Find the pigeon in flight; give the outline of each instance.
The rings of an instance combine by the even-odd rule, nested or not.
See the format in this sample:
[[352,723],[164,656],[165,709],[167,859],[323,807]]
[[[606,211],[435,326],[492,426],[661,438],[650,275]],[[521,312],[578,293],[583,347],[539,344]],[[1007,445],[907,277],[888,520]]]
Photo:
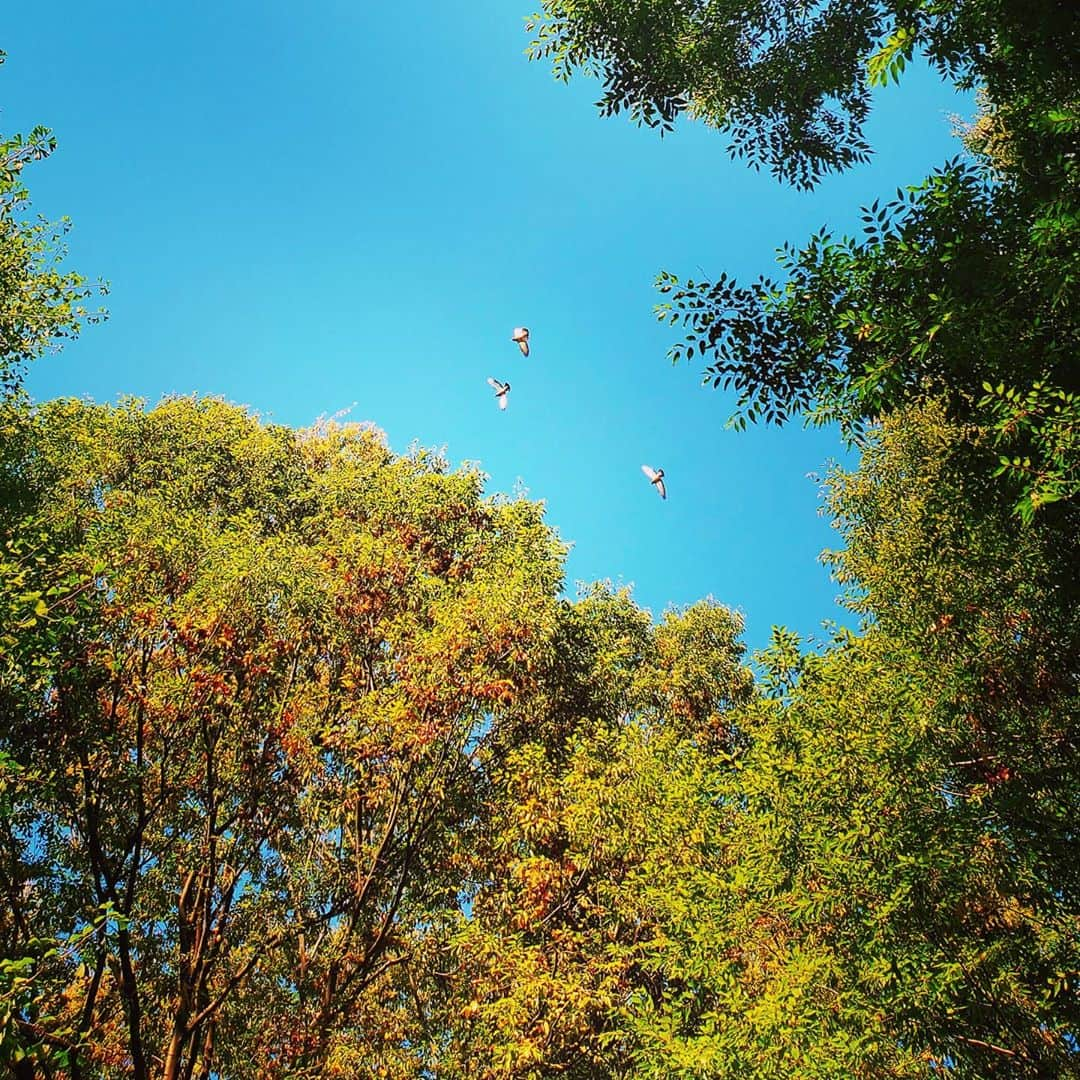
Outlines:
[[648,465],[641,466],[643,472],[649,480],[656,488],[661,498],[666,500],[666,488],[664,482],[664,471],[662,468],[658,470],[654,470]]
[[529,354],[529,330],[525,327],[515,327],[512,336],[512,340],[518,344],[523,355],[527,357]]
[[508,395],[511,388],[510,383],[502,383],[498,380],[489,376],[487,382],[495,391],[496,397],[498,401],[500,410],[506,410],[508,403]]

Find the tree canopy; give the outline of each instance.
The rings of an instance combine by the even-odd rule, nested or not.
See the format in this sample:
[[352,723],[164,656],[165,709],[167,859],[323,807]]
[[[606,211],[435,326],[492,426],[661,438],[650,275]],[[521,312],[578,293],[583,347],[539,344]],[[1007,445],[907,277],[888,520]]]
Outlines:
[[127,1060],[136,1075],[189,1076],[195,1067],[234,1075],[318,1073],[334,1055],[348,1053],[358,1001],[407,961],[421,928],[458,896],[460,851],[474,812],[478,746],[498,734],[500,709],[534,682],[532,644],[550,635],[562,551],[531,504],[481,501],[479,478],[426,453],[394,459],[371,428],[333,425],[295,436],[218,402],[177,399],[147,412],[136,402],[111,409],[62,400],[15,418],[24,452],[8,465],[23,485],[18,530],[35,544],[15,559],[27,572],[15,580],[32,649],[8,652],[1,685],[6,800],[3,875],[12,907],[3,925],[6,955],[32,953],[36,939],[86,935],[35,971],[32,994],[10,1023],[70,1052],[85,1040],[87,1061],[99,1068]]
[[566,81],[578,69],[602,79],[605,91],[597,106],[607,116],[625,110],[636,122],[668,131],[683,112],[729,134],[731,153],[800,187],[813,186],[824,175],[865,161],[872,151],[863,134],[874,85],[898,79],[915,54],[924,54],[940,72],[966,86],[985,85],[995,102],[1035,121],[1043,108],[1069,109],[1074,124],[1078,30],[1070,9],[1056,0],[998,0],[959,4],[937,0],[826,0],[814,4],[780,0],[546,0],[527,25],[533,34],[530,56],[551,60],[556,76]]
[[58,266],[58,231],[20,221],[22,167],[52,151],[44,128],[0,142],[0,1064],[21,1080],[374,1077],[750,1080],[954,1077],[959,1080],[1080,1076],[1080,622],[1077,337],[1077,19],[1058,2],[731,3],[726,0],[548,0],[533,22],[533,54],[604,79],[603,108],[664,129],[684,110],[729,134],[734,152],[802,187],[863,160],[870,91],[922,53],[948,77],[983,91],[983,113],[964,135],[967,156],[865,211],[861,238],[818,234],[783,251],[778,279],[702,282],[661,275],[662,316],[686,331],[673,356],[707,363],[706,381],[736,390],[736,422],[834,421],[862,453],[855,467],[829,469],[821,493],[840,542],[824,558],[857,625],[812,648],[781,627],[760,656],[744,655],[742,615],[711,598],[657,618],[606,582],[563,594],[564,546],[535,502],[485,494],[483,475],[421,448],[395,455],[374,426],[326,421],[297,432],[212,397],[32,403],[20,389],[22,367],[84,324],[87,282]]
[[1080,28],[1069,6],[1053,0],[977,3],[783,2],[550,0],[533,20],[532,56],[551,60],[560,79],[581,68],[604,80],[603,113],[627,111],[641,123],[668,129],[682,110],[729,134],[732,153],[802,188],[865,160],[871,151],[862,134],[874,86],[900,79],[907,63],[920,56],[961,87],[979,88],[983,112],[966,136],[971,161],[947,163],[925,181],[863,209],[863,238],[837,237],[825,231],[781,251],[782,278],[742,284],[723,274],[714,282],[659,275],[660,317],[687,329],[670,357],[706,361],[705,381],[737,391],[735,424],[761,419],[779,423],[800,412],[819,422],[839,421],[849,432],[914,398],[945,395],[958,418],[973,416],[995,437],[991,468],[1006,478],[1024,515],[1080,493],[1080,391],[1075,372],[1080,278],[1080,174],[1075,147],[1080,126]]

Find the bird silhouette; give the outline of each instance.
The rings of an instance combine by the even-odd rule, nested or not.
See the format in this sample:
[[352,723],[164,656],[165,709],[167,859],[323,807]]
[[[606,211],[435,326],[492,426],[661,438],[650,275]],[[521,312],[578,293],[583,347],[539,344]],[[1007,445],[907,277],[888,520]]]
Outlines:
[[666,489],[664,481],[664,469],[655,470],[646,464],[641,466],[643,472],[649,480],[656,488],[661,498],[666,500]]
[[518,344],[523,355],[527,357],[530,351],[529,342],[529,329],[526,327],[515,327],[512,336],[512,340]]
[[498,401],[500,410],[506,410],[508,403],[508,397],[511,387],[510,383],[502,383],[498,380],[489,376],[487,379],[488,384],[495,390],[495,394]]

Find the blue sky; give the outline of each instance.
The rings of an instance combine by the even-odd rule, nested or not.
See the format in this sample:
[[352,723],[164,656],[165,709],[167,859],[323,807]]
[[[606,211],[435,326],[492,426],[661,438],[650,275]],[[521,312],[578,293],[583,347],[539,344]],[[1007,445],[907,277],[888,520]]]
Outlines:
[[[775,248],[819,228],[855,229],[859,205],[916,180],[957,149],[948,117],[971,106],[923,70],[882,94],[869,131],[878,153],[872,164],[801,195],[728,160],[723,135],[687,124],[667,138],[596,114],[597,85],[582,78],[565,87],[523,56],[531,0],[368,4],[350,0],[173,5],[118,0],[107,5],[60,3],[6,11],[0,45],[9,55],[0,75],[0,131],[46,123],[61,140],[56,156],[26,174],[38,212],[72,217],[71,265],[111,280],[110,321],[32,369],[28,385],[34,396],[87,395],[97,400],[194,392],[221,395],[294,427],[354,405],[350,418],[376,422],[399,452],[414,440],[483,466],[493,491],[522,487],[547,503],[549,522],[572,544],[568,581],[607,578],[634,584],[636,598],[655,611],[710,595],[746,613],[749,645],[764,645],[772,623],[809,633],[840,613],[817,555],[836,536],[818,515],[817,487],[807,476],[841,451],[834,433],[801,429],[725,431],[730,400],[701,386],[697,364],[673,368],[664,356],[674,332],[654,322],[652,281],[660,268],[688,276],[769,272]],[[639,471],[642,462],[665,467],[670,499],[662,504]],[[512,382],[510,408],[501,415],[484,380],[490,375]],[[533,354],[525,361],[508,337],[518,323],[532,329]]]

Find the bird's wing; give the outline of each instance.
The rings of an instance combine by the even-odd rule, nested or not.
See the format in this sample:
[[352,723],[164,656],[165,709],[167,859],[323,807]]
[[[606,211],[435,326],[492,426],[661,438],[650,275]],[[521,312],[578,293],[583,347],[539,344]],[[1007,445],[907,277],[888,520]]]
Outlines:
[[659,493],[662,499],[666,500],[666,488],[663,479],[661,479],[656,482],[656,486]]
[[518,342],[521,351],[524,356],[529,356],[530,348],[527,338],[521,338]]
[[648,465],[642,465],[641,467],[642,471],[651,482],[655,481],[657,476],[656,472]]
[[498,392],[502,390],[502,384],[497,380],[492,377],[488,377],[487,382],[490,386]]

